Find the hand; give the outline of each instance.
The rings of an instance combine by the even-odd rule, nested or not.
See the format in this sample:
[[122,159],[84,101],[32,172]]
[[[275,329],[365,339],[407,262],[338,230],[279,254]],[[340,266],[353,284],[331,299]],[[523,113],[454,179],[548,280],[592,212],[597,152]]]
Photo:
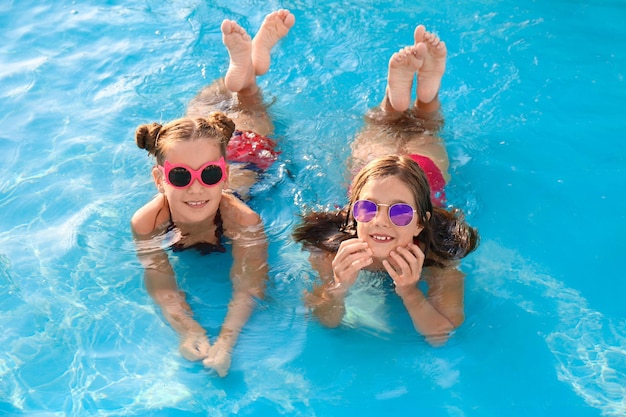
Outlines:
[[214,369],[220,377],[225,377],[227,374],[231,365],[231,355],[232,347],[228,346],[228,343],[224,343],[219,339],[211,348],[207,356],[203,361],[203,365],[207,368]]
[[409,290],[415,287],[421,276],[425,256],[422,250],[416,245],[412,243],[405,247],[399,247],[389,253],[389,259],[383,261],[383,265],[395,283],[396,288],[396,292],[400,295],[408,289]]
[[373,263],[372,253],[367,244],[362,239],[354,238],[345,241],[341,243],[338,251],[332,263],[333,273],[336,289],[345,293],[354,283],[358,276],[359,271]]
[[182,356],[191,361],[197,361],[205,358],[208,354],[211,346],[205,334],[201,334],[193,333],[182,338],[179,346],[179,350]]

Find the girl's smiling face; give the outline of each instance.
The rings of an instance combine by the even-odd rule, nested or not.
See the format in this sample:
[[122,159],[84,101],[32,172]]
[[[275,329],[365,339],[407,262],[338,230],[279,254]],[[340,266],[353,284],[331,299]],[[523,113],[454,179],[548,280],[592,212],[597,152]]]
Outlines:
[[[376,216],[370,221],[365,223],[357,222],[357,235],[366,242],[372,251],[375,259],[382,260],[389,256],[390,251],[398,247],[404,247],[413,242],[413,237],[419,235],[423,228],[418,224],[418,216],[414,215],[410,223],[406,226],[396,226],[390,221],[388,213],[389,208],[385,206],[379,206]],[[368,199],[377,204],[391,205],[398,203],[404,203],[416,208],[416,202],[410,188],[396,176],[387,176],[389,177],[370,179],[363,187],[357,199]]]
[[[222,191],[225,187],[225,180],[214,186],[208,187],[201,184],[198,180],[194,180],[189,187],[182,189],[171,186],[163,179],[163,171],[155,167],[153,174],[157,186],[166,196],[170,209],[173,222],[194,223],[208,220],[214,217],[218,210],[222,195]],[[210,161],[217,161],[222,157],[217,140],[198,139],[189,141],[179,141],[169,144],[164,158],[172,164],[184,164],[193,169],[197,169]],[[227,178],[228,172],[223,173]]]

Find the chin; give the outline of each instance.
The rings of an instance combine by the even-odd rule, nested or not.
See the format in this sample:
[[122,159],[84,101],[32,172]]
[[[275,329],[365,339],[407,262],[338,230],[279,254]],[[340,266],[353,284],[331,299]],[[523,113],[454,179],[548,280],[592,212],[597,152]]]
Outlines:
[[373,258],[379,261],[382,261],[388,258],[390,253],[391,249],[380,249],[380,248],[376,250],[373,250]]

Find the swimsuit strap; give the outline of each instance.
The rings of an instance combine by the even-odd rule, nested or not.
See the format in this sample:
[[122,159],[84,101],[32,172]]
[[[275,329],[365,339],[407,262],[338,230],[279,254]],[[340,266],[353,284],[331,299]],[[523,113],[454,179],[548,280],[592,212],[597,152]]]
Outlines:
[[[219,208],[215,217],[216,230],[215,235],[217,240],[217,244],[205,242],[199,242],[189,246],[185,246],[181,243],[175,243],[170,247],[173,252],[181,252],[188,249],[195,249],[203,255],[207,255],[214,252],[222,253],[226,252],[226,248],[222,245],[223,227],[223,222]],[[168,227],[168,232],[177,228],[171,220],[171,211],[170,213],[170,224]]]

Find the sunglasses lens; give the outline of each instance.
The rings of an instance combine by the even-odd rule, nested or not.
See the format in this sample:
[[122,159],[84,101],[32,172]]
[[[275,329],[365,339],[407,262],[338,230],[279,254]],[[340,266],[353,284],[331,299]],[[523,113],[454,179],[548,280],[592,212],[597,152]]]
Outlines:
[[376,216],[377,210],[377,206],[374,202],[367,200],[359,200],[355,202],[352,210],[354,218],[359,222],[365,223],[370,221]]
[[203,184],[210,185],[214,185],[221,181],[223,175],[221,167],[217,165],[208,165],[202,172],[201,176]]
[[406,226],[411,223],[414,214],[411,206],[407,204],[400,203],[392,205],[389,209],[389,215],[391,222],[397,226]]
[[192,177],[190,172],[186,169],[181,167],[175,167],[170,170],[168,176],[168,180],[171,185],[178,187],[183,187],[187,186],[190,182]]

